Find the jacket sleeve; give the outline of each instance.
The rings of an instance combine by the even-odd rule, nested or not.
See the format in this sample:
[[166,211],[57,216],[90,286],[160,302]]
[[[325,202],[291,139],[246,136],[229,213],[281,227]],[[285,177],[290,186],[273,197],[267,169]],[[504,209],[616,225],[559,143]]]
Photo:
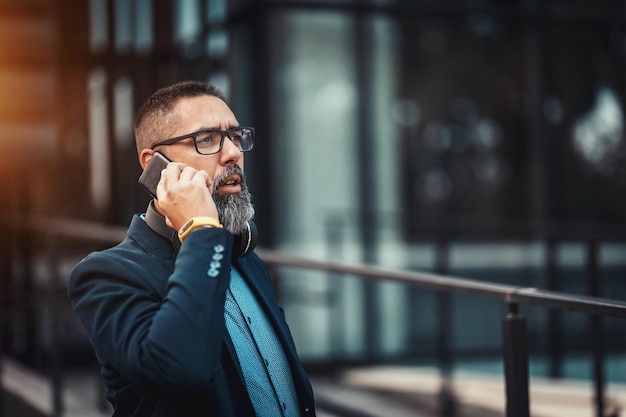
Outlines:
[[[210,385],[219,365],[225,330],[224,311],[225,293],[229,283],[232,236],[227,230],[204,228],[193,232],[185,239],[175,263],[174,270],[167,272],[158,260],[137,247],[133,250],[109,250],[89,255],[75,267],[71,275],[68,290],[75,311],[81,320],[100,361],[113,368],[130,380],[153,383],[164,386],[199,387]],[[164,295],[158,283],[169,273]]]

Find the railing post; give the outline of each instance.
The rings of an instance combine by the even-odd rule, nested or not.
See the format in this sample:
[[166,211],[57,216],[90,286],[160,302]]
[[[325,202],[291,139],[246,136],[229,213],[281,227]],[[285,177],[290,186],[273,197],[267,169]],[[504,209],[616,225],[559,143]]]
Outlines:
[[529,384],[528,361],[529,359],[527,341],[527,331],[526,320],[518,315],[518,305],[510,302],[508,314],[503,320],[502,324],[503,342],[503,354],[505,374],[506,396],[506,417],[529,417]]
[[[603,417],[605,405],[605,374],[604,370],[605,354],[605,350],[604,335],[602,329],[602,316],[596,315],[590,315],[590,325],[591,345],[593,353],[593,379],[595,406],[595,413],[596,417]],[[601,294],[601,283],[598,271],[599,253],[599,245],[597,241],[593,240],[587,240],[587,262],[586,264],[588,284],[588,295],[594,297],[599,297]]]
[[5,394],[3,380],[3,356],[5,351],[6,339],[5,334],[8,334],[8,318],[9,314],[7,293],[9,287],[8,283],[11,278],[10,252],[11,248],[12,231],[9,227],[5,229],[3,224],[0,224],[0,234],[4,237],[0,242],[0,417],[6,417],[5,404]]
[[56,250],[56,240],[53,236],[49,236],[47,240],[47,246],[48,266],[49,270],[47,294],[44,300],[46,307],[46,312],[49,316],[49,325],[50,343],[49,348],[50,370],[50,377],[52,388],[53,417],[62,417],[64,410],[63,397],[62,372],[61,358],[62,354],[61,338],[59,332],[60,321],[59,310],[61,306],[60,299],[61,295],[60,293],[61,285],[59,281],[59,277],[58,254]]
[[[562,315],[562,311],[557,309],[551,309],[547,311],[548,317],[547,329],[548,329],[547,351],[549,376],[554,379],[561,378],[563,373],[564,349],[564,330]],[[546,242],[546,258],[545,271],[547,278],[547,289],[553,291],[560,291],[561,289],[558,267],[557,242],[554,237],[549,237]]]
[[[453,320],[451,294],[445,291],[439,291],[437,294],[437,306],[438,326],[437,334],[438,346],[438,361],[441,378],[441,384],[438,401],[439,411],[439,416],[444,417],[455,417],[457,414],[457,408],[455,395],[453,391],[452,374],[453,360],[450,334],[453,328]],[[436,267],[437,273],[443,274],[447,274],[449,270],[449,247],[446,235],[442,235],[437,244]]]

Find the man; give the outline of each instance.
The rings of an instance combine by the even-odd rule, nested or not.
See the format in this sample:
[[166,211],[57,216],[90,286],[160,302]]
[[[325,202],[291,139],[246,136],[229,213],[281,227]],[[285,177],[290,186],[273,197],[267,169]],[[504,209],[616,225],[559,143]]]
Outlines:
[[101,372],[115,416],[315,416],[313,395],[309,380],[300,362],[282,311],[277,304],[266,268],[254,252],[238,258],[233,252],[233,235],[245,233],[254,214],[244,174],[244,151],[250,151],[254,142],[254,129],[240,126],[220,90],[211,84],[188,81],[163,88],[154,93],[139,110],[135,122],[135,133],[140,164],[144,170],[157,151],[172,161],[160,173],[155,195],[145,215],[134,215],[125,240],[113,248],[90,254],[73,269],[69,284],[69,295],[74,309],[84,325],[101,367]]

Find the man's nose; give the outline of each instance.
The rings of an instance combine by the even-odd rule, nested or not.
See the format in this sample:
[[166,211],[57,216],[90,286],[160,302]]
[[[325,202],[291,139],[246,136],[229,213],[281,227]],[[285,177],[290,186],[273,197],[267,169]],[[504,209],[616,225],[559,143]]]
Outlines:
[[240,149],[238,145],[233,142],[228,136],[225,136],[220,155],[223,164],[226,165],[232,164],[238,162],[241,157],[243,153]]

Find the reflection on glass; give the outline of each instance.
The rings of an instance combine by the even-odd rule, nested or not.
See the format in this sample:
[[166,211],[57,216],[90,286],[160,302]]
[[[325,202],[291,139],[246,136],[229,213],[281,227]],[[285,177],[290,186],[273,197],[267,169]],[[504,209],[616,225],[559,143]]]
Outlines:
[[603,86],[597,91],[595,104],[591,110],[576,121],[573,134],[573,141],[576,149],[590,165],[599,171],[612,170],[610,161],[623,139],[623,112],[617,96],[613,90]]

